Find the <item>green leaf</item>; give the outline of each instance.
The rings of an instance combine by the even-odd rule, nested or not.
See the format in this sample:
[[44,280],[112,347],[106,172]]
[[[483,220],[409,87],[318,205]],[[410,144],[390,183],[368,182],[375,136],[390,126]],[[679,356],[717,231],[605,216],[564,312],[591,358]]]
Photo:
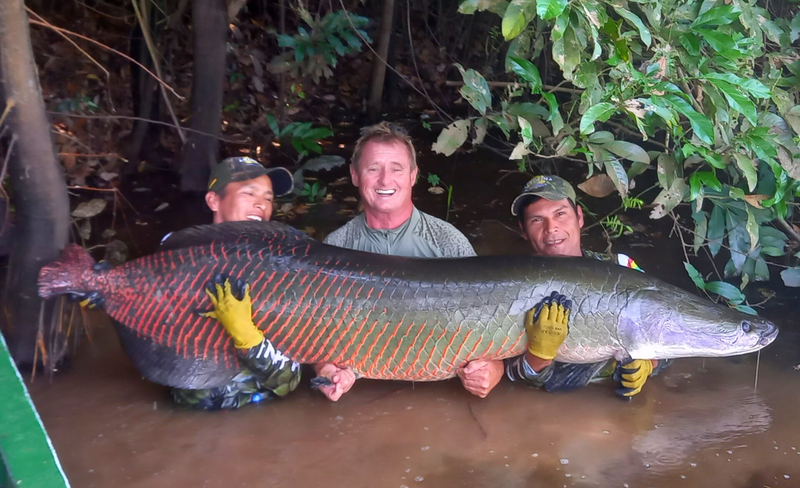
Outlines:
[[690,178],[690,200],[694,201],[700,192],[705,187],[709,187],[717,191],[723,190],[721,184],[714,173],[709,171],[695,171]]
[[662,98],[669,103],[680,113],[688,119],[695,134],[700,140],[708,144],[714,144],[714,136],[713,125],[709,119],[695,110],[691,105],[682,98],[676,95],[669,94],[665,94]]
[[698,56],[700,53],[700,40],[695,33],[687,32],[682,34],[679,39],[681,44],[691,56]]
[[475,12],[487,10],[498,15],[502,16],[508,7],[508,2],[505,0],[465,0],[460,3],[458,10],[459,13],[467,15],[474,14]]
[[793,42],[800,38],[800,13],[797,13],[792,20],[790,26],[791,27],[790,34],[790,42],[794,43]]
[[614,141],[614,136],[611,132],[605,131],[598,131],[591,134],[588,138],[589,142],[596,144],[604,144],[609,143]]
[[564,10],[568,4],[568,0],[536,0],[536,12],[543,20],[549,20],[558,17]]
[[688,275],[699,289],[704,290],[706,283],[702,276],[699,272],[693,265],[688,262],[683,262],[684,266]]
[[679,177],[678,168],[678,164],[673,156],[665,153],[660,155],[657,159],[657,176],[660,186],[665,189],[670,188],[675,178]]
[[744,95],[735,87],[727,82],[713,79],[710,79],[711,83],[715,85],[723,94],[732,108],[745,116],[752,125],[757,125],[757,119],[756,108],[753,102],[748,97]]
[[714,281],[706,284],[705,289],[706,291],[717,294],[729,300],[733,301],[742,302],[745,298],[739,289],[728,283],[721,281]]
[[507,114],[515,116],[521,116],[531,121],[535,119],[541,119],[546,120],[550,118],[552,114],[548,109],[538,104],[527,102],[523,102],[517,103],[504,104],[504,109]]
[[648,169],[650,168],[650,165],[639,162],[634,162],[628,170],[627,173],[629,181],[642,174]]
[[800,287],[800,267],[791,268],[785,269],[780,273],[782,279],[784,283],[787,287]]
[[649,164],[650,162],[650,158],[646,151],[639,146],[635,144],[623,141],[615,141],[604,144],[603,148],[620,157],[633,161]]
[[759,226],[756,220],[754,215],[748,206],[746,207],[747,219],[746,226],[746,230],[750,238],[750,247],[749,251],[753,252],[758,244],[759,232]]
[[448,156],[452,155],[466,140],[469,134],[470,120],[457,120],[452,123],[440,133],[436,141],[432,146],[432,151]]
[[756,316],[758,315],[756,311],[751,307],[746,305],[737,304],[734,308],[738,311],[742,312],[743,313],[751,315]]
[[564,156],[570,154],[577,144],[575,140],[572,136],[567,136],[561,141],[556,149],[556,154],[560,156]]
[[512,71],[531,84],[531,89],[533,93],[541,89],[542,85],[542,81],[537,67],[529,61],[521,58],[511,56],[508,58]]
[[483,76],[478,72],[472,69],[464,70],[460,64],[454,63],[461,73],[464,84],[459,91],[462,96],[478,111],[485,116],[487,108],[491,106],[491,95],[488,84]]
[[278,125],[276,117],[273,115],[268,113],[267,115],[267,119],[268,125],[272,131],[275,136],[278,137],[280,136],[280,129]]
[[716,256],[721,247],[723,237],[725,228],[725,217],[726,211],[724,207],[720,205],[714,205],[709,222],[707,237],[709,250],[713,256]]
[[702,76],[708,80],[719,80],[727,82],[746,91],[753,97],[765,99],[770,98],[771,94],[770,89],[758,80],[753,78],[742,78],[732,73],[709,73]]
[[719,53],[724,54],[732,52],[736,52],[736,44],[732,37],[729,34],[714,30],[702,29],[698,29],[696,32],[702,35],[704,39],[712,49]]
[[693,218],[695,222],[695,227],[693,239],[693,251],[695,256],[705,241],[708,229],[708,219],[706,213],[704,211],[693,213]]
[[438,186],[441,181],[440,177],[438,175],[434,174],[428,174],[427,180],[430,186]]
[[607,173],[616,187],[618,191],[623,198],[627,195],[629,184],[628,178],[623,166],[619,161],[615,159],[609,159],[604,161],[605,168]]
[[710,27],[723,25],[727,25],[737,20],[742,11],[737,5],[723,5],[709,10],[698,16],[691,25],[692,28],[705,27]]
[[583,115],[580,124],[580,130],[581,134],[589,134],[594,132],[594,122],[597,121],[603,122],[608,120],[616,111],[616,106],[610,103],[602,102],[588,109]]
[[532,141],[533,137],[533,131],[530,122],[526,119],[522,117],[518,117],[518,122],[520,126],[520,133],[522,137],[524,145],[527,147]]
[[502,21],[501,30],[505,40],[510,41],[519,35],[535,17],[535,12],[536,0],[513,0],[506,10]]
[[652,40],[650,32],[639,17],[628,10],[615,6],[614,9],[619,15],[635,27],[638,31],[641,39],[646,47],[650,47]]
[[675,178],[670,188],[662,190],[652,203],[653,209],[650,214],[650,219],[660,219],[670,212],[683,200],[686,189],[685,181],[681,178]]
[[752,160],[748,157],[738,152],[733,152],[734,159],[737,165],[744,175],[747,181],[749,190],[751,192],[755,189],[757,182],[757,171]]

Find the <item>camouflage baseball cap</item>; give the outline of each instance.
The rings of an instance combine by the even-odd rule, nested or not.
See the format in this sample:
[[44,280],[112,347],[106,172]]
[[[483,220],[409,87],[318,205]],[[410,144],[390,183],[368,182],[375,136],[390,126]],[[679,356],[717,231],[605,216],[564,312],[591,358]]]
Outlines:
[[220,192],[228,183],[245,181],[268,175],[272,182],[274,195],[278,197],[286,195],[292,191],[294,182],[292,173],[284,167],[266,168],[257,161],[248,157],[232,157],[223,160],[212,168],[208,186],[208,191]]
[[512,204],[511,210],[512,216],[518,216],[533,197],[539,197],[547,200],[554,201],[569,199],[574,203],[576,202],[576,195],[572,186],[566,181],[558,176],[550,175],[540,175],[531,179],[524,187],[520,195],[516,197]]

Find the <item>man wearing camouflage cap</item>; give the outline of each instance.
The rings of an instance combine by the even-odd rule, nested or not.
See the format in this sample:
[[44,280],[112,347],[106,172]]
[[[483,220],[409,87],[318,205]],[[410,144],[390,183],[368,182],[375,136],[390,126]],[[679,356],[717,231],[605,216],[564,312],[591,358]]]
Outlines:
[[[173,389],[171,394],[177,403],[193,407],[211,410],[238,408],[250,403],[257,403],[272,396],[284,396],[296,388],[300,380],[300,366],[277,350],[253,323],[249,288],[225,279],[207,285],[207,292],[215,310],[205,315],[217,319],[233,339],[243,370],[227,384],[217,388],[199,390]],[[291,172],[282,167],[266,168],[258,162],[248,157],[226,158],[212,168],[205,200],[213,215],[213,223],[244,221],[269,221],[272,215],[274,198],[288,194],[293,190],[293,178]]]
[[[501,380],[504,372],[511,380],[553,391],[581,386],[596,376],[613,372],[614,379],[622,384],[617,393],[625,397],[630,397],[639,393],[648,377],[664,368],[668,361],[635,360],[621,366],[611,362],[585,365],[564,364],[553,362],[558,349],[568,334],[568,325],[570,302],[567,297],[555,294],[541,308],[550,314],[546,321],[541,318],[541,311],[537,320],[526,322],[526,330],[531,343],[528,351],[522,356],[504,361],[488,361],[485,367],[493,373],[487,380],[487,393]],[[611,256],[581,249],[581,229],[584,224],[582,209],[577,203],[574,189],[568,182],[558,176],[540,175],[530,180],[512,203],[511,214],[518,218],[521,234],[530,244],[535,254],[541,256],[563,256],[584,257],[615,262],[620,265],[641,271],[634,261],[623,253]],[[546,341],[533,339],[547,337]]]

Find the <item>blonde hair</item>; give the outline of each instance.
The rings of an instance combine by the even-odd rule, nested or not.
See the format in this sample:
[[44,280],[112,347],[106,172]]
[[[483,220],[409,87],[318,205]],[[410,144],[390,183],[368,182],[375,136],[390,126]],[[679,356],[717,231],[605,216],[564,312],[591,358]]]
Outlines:
[[364,148],[367,143],[373,141],[384,143],[396,143],[405,145],[409,153],[411,164],[411,170],[417,169],[415,148],[414,147],[410,137],[404,128],[398,125],[385,121],[380,122],[380,123],[362,128],[360,132],[361,137],[357,140],[351,162],[352,165],[357,169]]

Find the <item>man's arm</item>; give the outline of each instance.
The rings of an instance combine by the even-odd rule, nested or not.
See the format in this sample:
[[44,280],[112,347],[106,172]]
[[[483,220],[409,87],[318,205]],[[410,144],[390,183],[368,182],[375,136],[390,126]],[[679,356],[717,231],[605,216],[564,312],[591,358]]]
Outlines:
[[457,373],[464,387],[471,393],[483,398],[498,384],[505,372],[511,381],[518,381],[533,387],[542,387],[552,375],[552,365],[558,349],[566,338],[568,331],[568,324],[571,302],[564,296],[554,292],[539,305],[526,313],[525,326],[529,341],[528,349],[525,354],[505,361],[505,366],[503,361],[473,361]]
[[206,292],[214,306],[214,310],[202,315],[218,320],[233,339],[240,361],[249,370],[260,385],[272,391],[279,396],[283,396],[294,390],[300,382],[301,367],[274,347],[252,321],[252,306],[249,291],[249,285],[239,282],[232,284],[230,280],[218,276],[206,286]]

